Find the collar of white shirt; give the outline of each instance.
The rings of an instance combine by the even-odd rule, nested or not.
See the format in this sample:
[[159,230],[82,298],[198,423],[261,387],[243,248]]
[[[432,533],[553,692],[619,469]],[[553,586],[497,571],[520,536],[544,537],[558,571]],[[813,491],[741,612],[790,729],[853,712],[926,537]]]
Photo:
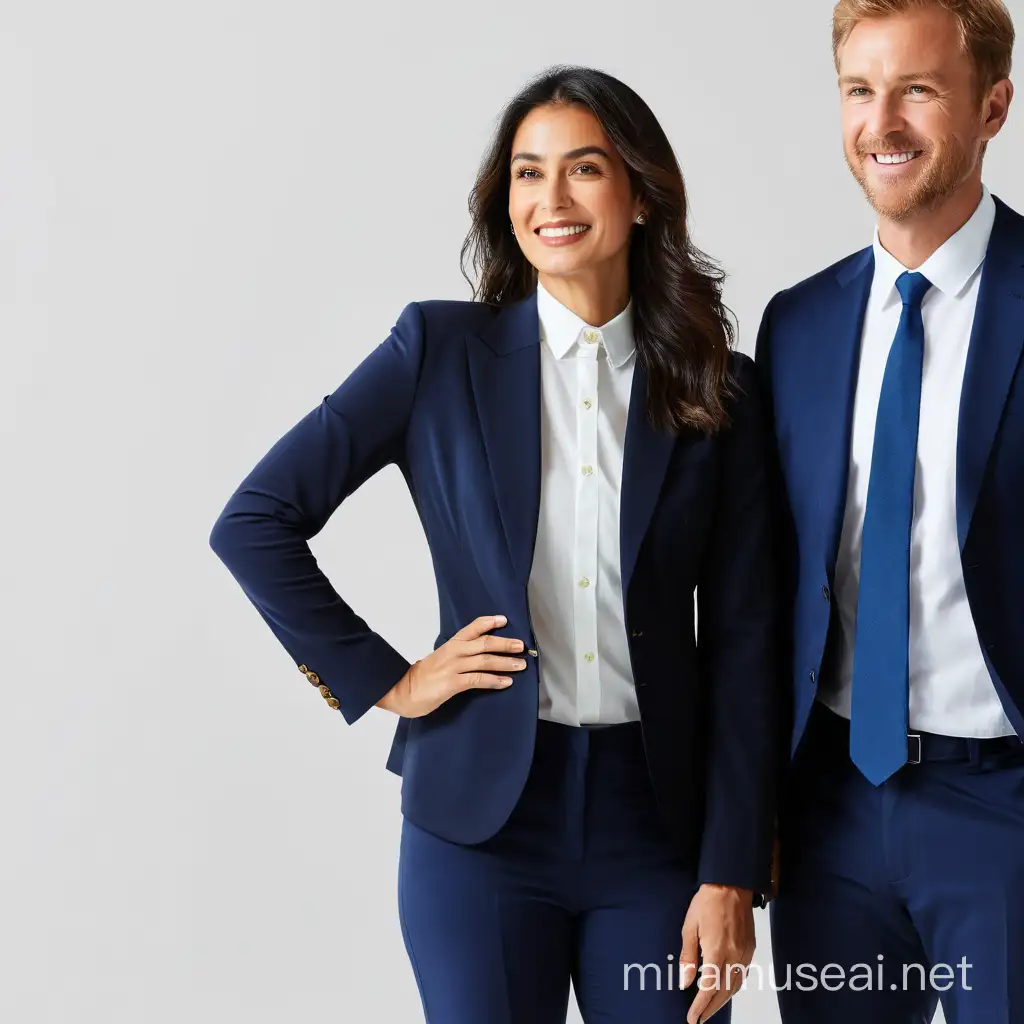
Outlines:
[[[982,198],[974,213],[964,226],[939,247],[918,270],[943,294],[951,298],[958,296],[984,261],[995,218],[995,204],[987,188],[983,187]],[[875,266],[874,276],[875,288],[874,297],[880,309],[900,300],[896,287],[896,281],[907,269],[881,245],[876,224],[873,243]]]
[[[537,300],[541,339],[555,356],[560,359],[566,356],[578,341],[583,331],[594,328],[552,296],[542,285],[538,283]],[[598,327],[609,364],[615,368],[624,365],[635,352],[633,329],[633,304],[631,298],[625,309],[607,323]]]

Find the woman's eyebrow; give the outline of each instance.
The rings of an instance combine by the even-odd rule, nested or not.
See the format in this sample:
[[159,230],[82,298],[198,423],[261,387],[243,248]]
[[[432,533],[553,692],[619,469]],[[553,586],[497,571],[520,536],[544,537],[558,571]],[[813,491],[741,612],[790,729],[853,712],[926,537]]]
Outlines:
[[[589,155],[599,155],[609,159],[609,154],[602,147],[594,145],[588,145],[567,152],[563,154],[562,159],[567,160],[576,159],[582,156]],[[514,155],[510,162],[513,163],[518,160],[523,160],[533,162],[540,162],[544,159],[541,155],[529,152],[521,152]]]

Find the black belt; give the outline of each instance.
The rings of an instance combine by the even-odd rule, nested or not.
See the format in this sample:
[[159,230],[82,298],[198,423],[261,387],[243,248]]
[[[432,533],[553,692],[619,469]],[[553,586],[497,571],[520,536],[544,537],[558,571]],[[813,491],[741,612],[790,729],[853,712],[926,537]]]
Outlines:
[[[988,757],[1004,755],[1014,755],[1024,757],[1024,741],[1015,735],[988,738],[958,737],[924,732],[914,731],[908,733],[908,764],[919,764],[923,762],[953,762],[968,761],[975,764]],[[824,732],[823,740],[827,743],[848,751],[850,723],[849,719],[833,711],[819,699],[814,706],[815,716]]]
[[1024,742],[1017,735],[987,738],[958,737],[921,732],[908,734],[908,764],[918,764],[923,762],[948,761],[967,761],[976,762],[983,758],[1009,753],[1024,754]]

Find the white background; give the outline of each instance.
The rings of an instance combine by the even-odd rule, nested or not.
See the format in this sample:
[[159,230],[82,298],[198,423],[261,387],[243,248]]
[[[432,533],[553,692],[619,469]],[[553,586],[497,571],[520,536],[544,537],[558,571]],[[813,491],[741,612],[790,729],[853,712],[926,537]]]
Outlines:
[[[751,352],[760,312],[772,293],[870,242],[872,218],[842,159],[827,2],[551,3],[494,7],[447,0],[368,4],[202,0],[67,3],[4,0],[0,5],[0,433],[2,445],[0,711],[0,1018],[20,1024],[421,1020],[394,907],[400,781],[383,770],[394,719],[377,709],[350,729],[304,680],[206,544],[213,521],[236,484],[276,438],[332,390],[388,331],[406,301],[470,295],[457,267],[469,187],[500,107],[530,76],[555,61],[593,64],[622,78],[648,100],[676,147],[688,182],[695,239],[728,269],[727,300],[740,319],[740,347]],[[428,549],[400,475],[390,467],[350,499],[313,544],[324,568],[355,609],[411,659],[429,652],[438,624]],[[1020,110],[990,150],[985,181],[1003,200],[1024,209]],[[737,998],[737,1024],[779,1020],[768,986]],[[767,915],[758,913],[759,964],[769,964]]]

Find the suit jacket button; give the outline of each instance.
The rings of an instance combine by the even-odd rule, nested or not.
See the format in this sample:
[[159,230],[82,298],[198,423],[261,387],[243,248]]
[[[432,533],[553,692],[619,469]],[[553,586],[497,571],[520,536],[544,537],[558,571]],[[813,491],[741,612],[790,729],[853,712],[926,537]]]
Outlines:
[[529,655],[534,657],[538,657],[538,651],[534,649],[528,649],[527,652]]
[[300,672],[304,674],[305,674],[309,671],[306,665],[302,664],[298,666]]
[[331,708],[336,710],[340,708],[340,703],[334,696],[327,698],[327,703]]
[[332,698],[332,694],[328,687],[324,684],[320,684],[318,688],[322,696],[326,699]]
[[309,681],[312,685],[317,686],[320,684],[320,680],[318,676],[315,672],[310,671],[306,673]]

